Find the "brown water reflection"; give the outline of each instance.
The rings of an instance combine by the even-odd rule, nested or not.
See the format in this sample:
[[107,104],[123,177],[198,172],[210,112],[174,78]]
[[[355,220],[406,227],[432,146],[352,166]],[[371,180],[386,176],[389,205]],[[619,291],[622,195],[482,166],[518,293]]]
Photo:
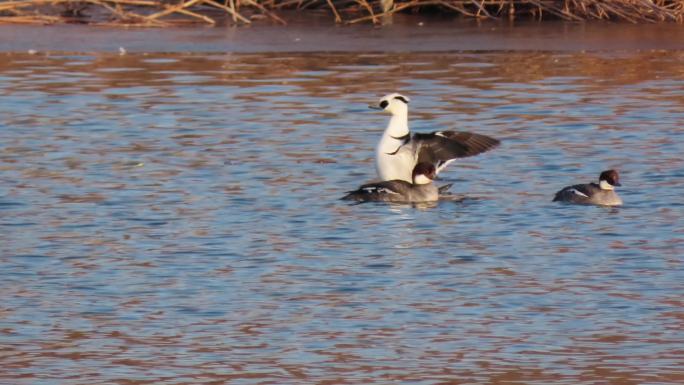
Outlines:
[[[684,74],[681,51],[560,52],[510,52],[382,54],[46,55],[3,54],[0,63],[0,275],[0,382],[16,384],[215,384],[369,384],[676,384],[684,382],[683,233],[681,192],[684,185]],[[453,197],[432,207],[345,204],[338,201],[343,192],[373,177],[372,150],[387,117],[367,112],[367,103],[391,89],[412,95],[412,128],[456,127],[502,138],[500,150],[465,161],[445,174],[443,182],[455,182]],[[605,166],[623,170],[625,208],[615,209],[558,206],[548,201],[557,187],[593,178]]]

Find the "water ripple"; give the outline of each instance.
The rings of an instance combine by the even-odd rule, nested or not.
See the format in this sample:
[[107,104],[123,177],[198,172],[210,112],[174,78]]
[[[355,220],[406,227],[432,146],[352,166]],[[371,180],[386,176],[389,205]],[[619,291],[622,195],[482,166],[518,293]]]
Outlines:
[[[671,384],[683,382],[683,242],[684,132],[683,52],[675,51],[585,53],[486,52],[472,53],[168,55],[7,55],[0,66],[0,304],[0,381],[15,384],[92,383],[139,384],[220,383],[251,384],[352,383],[467,384]],[[379,96],[396,89],[412,96],[412,127],[417,130],[452,129],[473,130],[502,139],[504,145],[491,153],[461,161],[441,176],[440,184],[454,182],[453,195],[433,205],[346,204],[338,200],[343,193],[374,177],[373,148],[387,119],[364,108]],[[563,185],[595,179],[599,171],[613,166],[622,170],[624,208],[560,206],[549,202],[554,192]]]

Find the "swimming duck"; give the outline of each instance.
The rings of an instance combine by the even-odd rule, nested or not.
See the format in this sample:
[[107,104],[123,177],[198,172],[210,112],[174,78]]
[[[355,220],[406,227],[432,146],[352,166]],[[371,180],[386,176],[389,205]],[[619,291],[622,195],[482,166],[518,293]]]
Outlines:
[[422,162],[417,164],[413,169],[412,178],[412,183],[398,179],[362,185],[359,189],[350,192],[341,199],[345,200],[366,201],[401,202],[429,202],[438,200],[440,191],[443,191],[450,186],[439,188],[432,183],[436,173],[435,167],[429,163]]
[[622,205],[622,201],[615,191],[615,186],[622,186],[619,182],[619,175],[617,171],[610,169],[602,172],[599,177],[599,183],[579,184],[566,187],[556,193],[553,202],[557,201],[564,202],[582,204],[592,204],[608,206],[615,206]]

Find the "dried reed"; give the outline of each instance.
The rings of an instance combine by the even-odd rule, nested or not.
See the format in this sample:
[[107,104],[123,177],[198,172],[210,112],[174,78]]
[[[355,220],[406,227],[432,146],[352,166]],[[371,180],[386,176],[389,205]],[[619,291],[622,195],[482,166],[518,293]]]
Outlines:
[[379,23],[394,14],[402,11],[421,12],[447,12],[475,18],[518,18],[531,17],[537,19],[550,18],[571,21],[580,21],[592,19],[619,20],[633,23],[654,22],[684,22],[684,0],[408,0],[404,1],[384,0],[154,0],[0,0],[0,23],[29,23],[46,24],[70,22],[97,24],[130,25],[148,27],[160,27],[191,22],[198,22],[214,25],[229,20],[236,24],[250,24],[254,19],[267,18],[281,24],[287,24],[276,12],[283,10],[301,10],[315,8],[329,10],[335,22],[352,24],[363,22]]

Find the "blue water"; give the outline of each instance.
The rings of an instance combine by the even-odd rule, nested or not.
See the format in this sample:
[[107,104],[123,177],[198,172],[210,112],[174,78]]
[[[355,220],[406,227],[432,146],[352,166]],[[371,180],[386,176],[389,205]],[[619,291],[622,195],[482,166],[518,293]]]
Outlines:
[[[684,382],[684,198],[684,76],[680,51],[569,52],[559,53],[487,51],[454,53],[352,54],[125,55],[5,54],[0,66],[0,384],[513,384],[676,384]],[[347,191],[375,177],[373,149],[389,117],[365,107],[393,90],[410,95],[412,130],[454,129],[480,132],[503,140],[501,148],[457,162],[444,172],[439,183],[453,183],[452,196],[434,205],[349,204],[338,199]],[[592,181],[608,167],[621,170],[623,208],[562,206],[551,202],[554,192],[568,184]]]

